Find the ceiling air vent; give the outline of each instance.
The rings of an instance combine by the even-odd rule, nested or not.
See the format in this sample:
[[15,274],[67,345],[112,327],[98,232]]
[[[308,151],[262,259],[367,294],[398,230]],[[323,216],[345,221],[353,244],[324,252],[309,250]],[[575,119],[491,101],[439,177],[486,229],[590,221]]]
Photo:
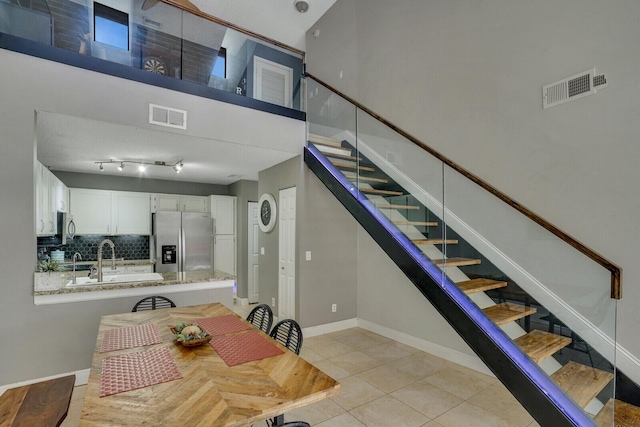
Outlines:
[[162,126],[187,130],[187,112],[183,110],[151,104],[149,104],[149,123]]
[[595,75],[595,68],[543,87],[543,107],[544,109],[596,93],[596,88],[604,88],[608,84],[604,75]]

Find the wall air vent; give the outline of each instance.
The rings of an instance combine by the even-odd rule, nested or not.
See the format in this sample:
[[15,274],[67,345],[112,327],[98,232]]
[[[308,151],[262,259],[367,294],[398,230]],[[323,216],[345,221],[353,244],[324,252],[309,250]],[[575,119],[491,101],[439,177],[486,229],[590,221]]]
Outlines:
[[596,93],[596,89],[606,87],[607,83],[605,75],[595,75],[595,68],[581,73],[543,87],[543,109],[558,105],[589,95]]
[[187,112],[183,110],[151,104],[149,104],[149,123],[162,126],[186,130],[187,126]]

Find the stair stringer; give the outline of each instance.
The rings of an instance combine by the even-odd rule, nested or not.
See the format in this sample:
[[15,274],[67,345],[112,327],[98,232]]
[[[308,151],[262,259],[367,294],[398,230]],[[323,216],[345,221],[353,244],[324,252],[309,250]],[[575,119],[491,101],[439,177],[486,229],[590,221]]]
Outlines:
[[[632,379],[635,383],[640,383],[640,360],[619,344],[604,331],[559,297],[541,282],[449,209],[444,210],[441,202],[426,191],[421,186],[374,150],[366,143],[349,131],[344,131],[334,134],[334,139],[357,142],[358,151],[371,160],[377,167],[404,188],[470,244],[477,249],[498,268],[515,281],[523,289],[552,312],[610,362]],[[604,315],[611,320],[608,322],[615,322],[615,312],[609,312]]]
[[590,418],[566,396],[550,378],[497,326],[452,282],[443,276],[439,268],[424,256],[387,218],[363,201],[364,197],[313,145],[304,150],[304,160],[307,165],[354,217],[380,247],[459,335],[541,425],[568,426],[588,426],[593,424]]

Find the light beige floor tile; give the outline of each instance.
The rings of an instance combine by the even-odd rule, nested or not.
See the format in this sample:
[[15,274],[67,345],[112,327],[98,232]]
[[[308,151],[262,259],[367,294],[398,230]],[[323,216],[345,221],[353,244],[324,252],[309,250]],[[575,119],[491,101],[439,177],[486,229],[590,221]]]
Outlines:
[[86,394],[87,386],[88,385],[82,385],[74,387],[72,394],[72,398],[71,396],[72,401],[77,400],[81,400],[83,401]]
[[448,364],[445,360],[423,352],[417,352],[403,358],[390,362],[390,365],[414,375],[419,378],[424,378],[432,375],[442,369],[446,368]]
[[441,424],[434,420],[431,421],[423,425],[422,427],[445,427],[441,425]]
[[343,414],[314,426],[315,427],[367,427],[359,421],[349,413],[345,413]]
[[76,427],[79,425],[84,399],[79,399],[73,400],[72,400],[67,413],[67,416],[61,424],[61,427]]
[[462,403],[463,399],[429,383],[425,380],[422,380],[392,392],[391,396],[433,419]]
[[353,348],[358,350],[361,349],[376,346],[386,342],[392,341],[382,336],[368,332],[360,334],[355,334],[347,336],[341,337],[336,338],[336,340]]
[[352,375],[353,374],[332,362],[328,360],[324,360],[317,362],[313,363],[313,365],[334,379],[338,381],[342,379]]
[[536,421],[532,421],[534,422],[530,423],[528,427],[541,427]]
[[419,427],[430,421],[429,418],[399,401],[389,396],[384,396],[376,400],[356,408],[350,411],[353,416],[368,427],[387,427],[391,425],[401,425],[404,427]]
[[407,372],[389,365],[381,365],[381,366],[365,371],[357,375],[357,376],[378,388],[386,393],[390,393],[395,390],[399,389],[415,382],[419,379]]
[[457,370],[449,368],[445,368],[426,378],[426,381],[455,395],[464,399],[468,399],[490,386],[490,384],[481,380],[477,379],[472,376],[466,375]]
[[345,344],[335,340],[323,337],[313,337],[308,340],[303,340],[303,346],[308,348],[326,359],[329,359],[346,354],[354,351],[353,348]]
[[394,342],[384,343],[359,350],[372,357],[387,363],[411,355],[413,352],[409,350],[409,347],[399,343]]
[[510,422],[470,403],[465,402],[436,418],[436,421],[445,427],[513,427]]
[[341,385],[341,389],[339,394],[330,398],[335,402],[348,411],[362,405],[372,401],[384,395],[385,393],[361,379],[353,376],[340,381]]
[[500,383],[493,385],[477,394],[468,400],[468,402],[499,416],[511,422],[513,426],[527,426],[534,420],[531,416],[504,386]]
[[322,336],[334,339],[360,334],[367,332],[367,331],[363,329],[358,327],[353,327],[355,328],[351,328],[325,334]]
[[466,375],[468,375],[490,384],[495,384],[500,382],[496,377],[489,375],[483,373],[467,367],[450,362],[448,362],[448,366],[461,372]]
[[[309,348],[303,345],[303,347],[302,347],[299,355],[304,359],[310,363],[313,364],[320,361],[325,360],[325,358]],[[304,340],[303,343],[304,345]]]
[[330,399],[324,399],[324,400],[305,406],[284,414],[285,419],[287,422],[292,421],[305,421],[312,425],[315,425],[335,417],[346,412],[344,411],[346,410]]
[[353,351],[330,359],[332,362],[353,374],[357,374],[366,370],[374,368],[383,364],[382,362],[358,351]]

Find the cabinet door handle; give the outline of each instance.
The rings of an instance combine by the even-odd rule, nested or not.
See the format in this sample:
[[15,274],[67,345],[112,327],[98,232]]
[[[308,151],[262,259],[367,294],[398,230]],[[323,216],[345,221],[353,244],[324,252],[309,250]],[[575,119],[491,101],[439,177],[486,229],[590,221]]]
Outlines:
[[45,227],[45,224],[43,220],[42,219],[40,220],[42,225],[40,231],[43,232]]

